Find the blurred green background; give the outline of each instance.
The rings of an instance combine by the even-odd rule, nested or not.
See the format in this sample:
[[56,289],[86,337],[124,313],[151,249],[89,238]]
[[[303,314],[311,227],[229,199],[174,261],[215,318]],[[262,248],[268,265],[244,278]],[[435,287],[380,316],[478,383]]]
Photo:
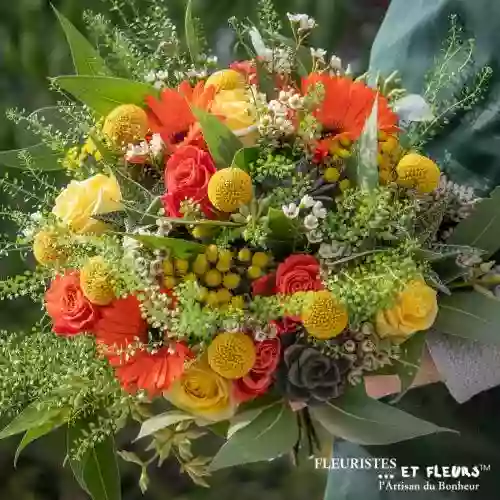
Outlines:
[[[32,111],[53,102],[54,97],[48,90],[47,77],[72,72],[69,50],[52,11],[48,0],[0,0],[0,150],[23,146],[19,133],[4,117],[7,108],[17,107]],[[322,499],[327,475],[324,471],[314,471],[310,461],[296,469],[284,458],[273,462],[218,473],[212,480],[212,489],[208,491],[192,486],[189,479],[179,475],[176,463],[167,461],[162,468],[152,471],[151,489],[144,498],[148,500],[187,499],[225,500],[237,496],[239,500],[253,500],[261,497],[267,500],[290,499]],[[386,10],[388,0],[276,0],[276,6],[283,18],[287,12],[304,12],[316,18],[320,25],[314,35],[313,44],[337,53],[356,70],[362,71],[367,65],[369,49]],[[77,500],[87,498],[78,489],[69,470],[63,469],[61,463],[64,452],[63,436],[57,434],[34,444],[23,453],[16,469],[11,465],[18,439],[0,443],[0,499],[25,500]],[[226,20],[233,15],[240,17],[253,15],[255,2],[247,0],[199,0],[195,2],[195,12],[202,20],[211,43],[221,61],[231,61],[230,43],[231,35]],[[38,311],[24,300],[10,303],[0,303],[1,329],[28,328]],[[86,8],[106,12],[109,5],[100,0],[53,0],[53,4],[83,31],[82,13]],[[124,500],[143,498],[137,485],[137,471],[135,466],[126,464],[123,469]],[[25,264],[19,259],[11,258],[0,260],[0,279],[18,272]],[[172,17],[180,27],[185,2],[181,0],[165,0],[170,9]],[[0,233],[12,233],[13,227],[0,220]],[[125,446],[133,435],[132,430],[130,436],[123,436],[121,445]],[[0,192],[0,205],[11,203]],[[146,0],[138,0],[139,7]]]

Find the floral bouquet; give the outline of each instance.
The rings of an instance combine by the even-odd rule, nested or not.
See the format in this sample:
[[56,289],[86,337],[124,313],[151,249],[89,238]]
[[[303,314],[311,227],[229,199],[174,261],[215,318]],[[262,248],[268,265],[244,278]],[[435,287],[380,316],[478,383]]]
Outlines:
[[[366,375],[398,374],[403,393],[410,388],[418,371],[428,329],[494,343],[500,320],[498,298],[499,273],[490,257],[499,249],[499,190],[483,200],[470,187],[457,185],[442,173],[447,168],[421,153],[426,141],[458,110],[473,106],[485,91],[491,70],[485,67],[459,97],[442,95],[444,76],[467,48],[454,18],[446,61],[430,79],[424,96],[408,94],[395,76],[355,75],[336,57],[307,45],[316,21],[303,14],[289,14],[288,38],[268,1],[260,2],[259,25],[230,19],[244,59],[220,70],[206,46],[189,0],[185,20],[185,39],[181,41],[163,6],[153,1],[145,17],[132,17],[124,30],[97,13],[84,15],[95,44],[89,43],[63,15],[56,12],[68,40],[77,75],[52,78],[51,85],[60,97],[56,106],[29,114],[11,109],[8,116],[42,138],[39,144],[0,154],[0,164],[22,170],[29,182],[5,173],[0,186],[12,196],[21,195],[20,207],[2,212],[21,227],[16,240],[3,242],[2,254],[17,252],[36,263],[33,270],[0,282],[0,298],[12,300],[24,295],[43,303],[44,314],[30,333],[2,333],[0,341],[0,412],[9,422],[0,433],[0,438],[24,433],[15,458],[31,442],[59,427],[67,429],[67,460],[82,487],[95,499],[121,497],[116,455],[141,467],[140,489],[148,488],[147,466],[173,456],[196,483],[204,486],[210,472],[230,466],[272,459],[289,453],[296,458],[322,453],[330,435],[365,444],[387,444],[445,430],[368,396],[363,382]],[[131,418],[140,424],[138,438],[147,448],[116,451],[114,438]],[[210,432],[224,436],[226,442],[213,457],[199,457],[191,444]]]

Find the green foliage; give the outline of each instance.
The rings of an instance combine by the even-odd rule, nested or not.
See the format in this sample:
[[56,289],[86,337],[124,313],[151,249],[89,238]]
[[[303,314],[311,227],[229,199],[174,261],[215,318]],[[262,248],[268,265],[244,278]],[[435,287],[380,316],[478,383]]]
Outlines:
[[226,125],[221,122],[217,117],[200,109],[193,108],[192,110],[198,121],[203,132],[203,135],[217,167],[220,169],[228,167],[232,165],[236,154],[243,148],[243,144]]
[[296,415],[286,404],[278,403],[258,413],[256,418],[243,427],[234,432],[220,449],[210,465],[210,470],[214,471],[231,466],[273,459],[287,452],[291,452],[299,437],[299,433]]
[[25,169],[32,166],[36,169],[48,171],[61,169],[62,167],[61,161],[64,156],[60,153],[50,150],[45,144],[41,143],[36,145],[21,149],[14,150],[0,151],[0,165],[12,168],[21,169]]
[[194,420],[193,416],[180,411],[174,410],[151,417],[142,423],[141,428],[136,440],[152,435],[161,430],[187,420]]
[[76,73],[80,75],[86,75],[95,76],[108,74],[109,72],[104,61],[93,46],[89,42],[75,27],[69,20],[54,7],[53,8],[55,13],[63,29],[70,48]]
[[198,36],[196,32],[195,22],[193,16],[192,0],[188,0],[186,5],[185,22],[185,35],[186,41],[191,59],[194,64],[196,64],[199,58],[200,54],[200,50],[198,42]]
[[174,256],[182,259],[191,257],[194,255],[201,253],[205,250],[205,245],[195,242],[178,238],[172,238],[152,235],[132,234],[127,234],[127,236],[136,240],[151,249],[160,250],[169,250],[172,254]]
[[143,107],[145,97],[149,95],[155,96],[158,93],[156,89],[145,83],[110,77],[102,76],[87,76],[61,76],[53,79],[53,84],[68,92],[81,102],[100,115],[106,115],[119,105],[124,104],[134,104]]
[[385,404],[369,397],[358,389],[352,389],[339,398],[321,405],[311,407],[310,411],[313,418],[334,436],[340,437],[353,443],[358,443],[364,445],[385,445],[439,432],[455,432],[448,429],[439,427],[432,423],[417,418],[390,405]]

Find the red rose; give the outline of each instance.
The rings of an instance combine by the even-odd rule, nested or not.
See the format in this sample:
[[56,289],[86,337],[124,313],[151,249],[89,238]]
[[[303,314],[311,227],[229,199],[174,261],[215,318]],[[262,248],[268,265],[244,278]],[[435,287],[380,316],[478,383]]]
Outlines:
[[65,336],[69,336],[85,332],[92,330],[98,318],[98,309],[89,302],[84,295],[80,287],[80,280],[78,272],[70,272],[63,275],[58,275],[52,282],[45,295],[45,302],[47,311],[53,322],[53,331],[57,334]]
[[254,365],[250,372],[244,377],[235,381],[233,385],[235,398],[240,402],[247,401],[265,393],[268,389],[273,381],[272,376],[278,365],[280,358],[281,344],[278,338],[269,339],[256,343],[256,360]]
[[270,296],[276,294],[276,273],[270,273],[272,274],[265,275],[252,282],[252,292],[254,296]]
[[214,163],[210,154],[203,150],[193,146],[185,146],[178,149],[169,159],[166,164],[165,175],[165,185],[167,191],[163,198],[163,202],[166,210],[170,216],[181,217],[182,215],[179,210],[181,202],[186,199],[190,199],[200,204],[202,211],[209,217],[214,210],[208,199],[208,184],[211,177],[216,171]]
[[315,291],[324,289],[319,276],[320,267],[318,262],[313,256],[301,254],[289,256],[284,262],[280,264],[277,270],[277,289],[279,293],[286,294],[292,294],[303,291]]
[[281,335],[291,333],[295,333],[301,324],[300,318],[296,318],[288,316],[284,316],[281,320],[272,320],[270,323],[275,327],[277,335]]

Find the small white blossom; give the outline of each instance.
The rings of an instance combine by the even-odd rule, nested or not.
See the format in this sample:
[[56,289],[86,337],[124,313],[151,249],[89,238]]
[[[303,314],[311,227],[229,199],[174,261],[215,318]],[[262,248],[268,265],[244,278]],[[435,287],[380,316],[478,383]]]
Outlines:
[[41,221],[42,220],[42,216],[41,212],[37,211],[30,214],[30,218],[32,221],[37,223]]
[[294,94],[289,98],[287,103],[289,107],[290,108],[294,110],[302,109],[304,105],[304,101],[303,97],[296,93],[297,94]]
[[320,201],[316,201],[312,209],[312,213],[316,218],[321,219],[325,218],[327,214],[327,210],[323,206],[322,202]]
[[156,75],[157,79],[162,80],[166,80],[168,77],[168,72],[166,71],[158,71]]
[[323,235],[321,231],[317,230],[314,230],[307,233],[307,238],[310,243],[320,243],[323,239]]
[[317,229],[317,228],[319,224],[318,218],[311,214],[310,214],[305,217],[304,221],[304,225],[307,230],[310,231]]
[[287,13],[287,16],[291,23],[297,23],[299,26],[299,31],[307,31],[311,30],[316,27],[317,24],[314,18],[310,17],[306,14],[295,14]]
[[210,64],[217,64],[218,60],[218,57],[214,55],[207,57],[207,63]]
[[345,76],[352,76],[354,73],[352,68],[350,64],[348,64],[345,71]]
[[155,82],[157,78],[156,73],[153,71],[151,71],[147,73],[144,78],[146,82],[151,83]]
[[342,67],[342,60],[338,56],[334,55],[333,54],[330,60],[330,68],[335,71],[341,71]]
[[289,203],[291,204],[282,206],[283,213],[289,218],[292,219],[296,218],[299,214],[300,208],[294,203]]
[[129,161],[137,157],[147,156],[149,153],[149,146],[146,141],[142,141],[139,145],[129,144],[125,156],[126,160]]
[[154,134],[153,134],[149,145],[150,153],[155,157],[160,155],[163,151],[164,147],[164,143],[162,139],[160,134],[156,133]]
[[277,100],[271,100],[268,105],[268,109],[272,112],[277,116],[286,116],[288,112],[287,108],[284,104]]
[[311,47],[310,52],[311,50],[311,56],[315,59],[323,63],[325,62],[325,56],[327,55],[327,51],[323,49],[320,48],[316,49]]
[[315,202],[311,195],[306,195],[304,196],[303,196],[300,202],[300,207],[303,208],[311,208],[314,206]]
[[154,88],[155,88],[159,90],[163,88],[164,84],[164,82],[160,80],[157,80],[154,84]]

